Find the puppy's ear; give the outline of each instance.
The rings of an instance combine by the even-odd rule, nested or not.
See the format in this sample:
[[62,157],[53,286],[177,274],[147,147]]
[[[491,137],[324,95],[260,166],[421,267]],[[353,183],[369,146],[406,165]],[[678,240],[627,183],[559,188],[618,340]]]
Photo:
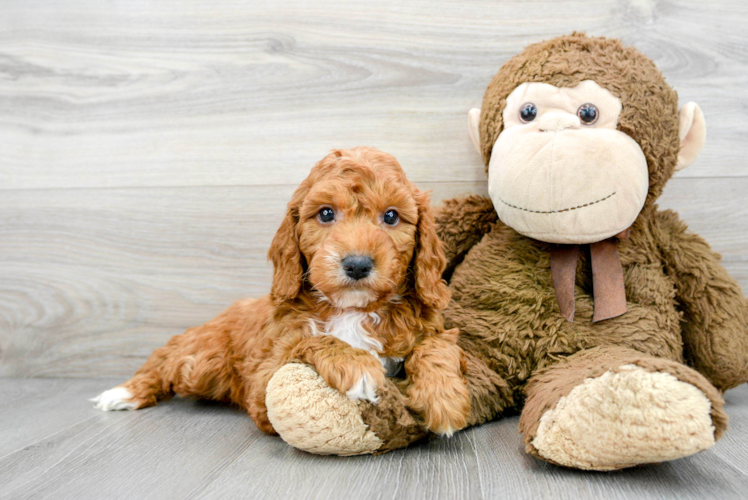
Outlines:
[[300,293],[303,277],[302,256],[300,250],[296,228],[298,223],[298,207],[293,199],[289,204],[286,215],[271,244],[268,254],[268,259],[272,261],[274,269],[271,291],[271,298],[274,304],[279,304],[284,301],[293,299]]
[[450,292],[445,282],[442,278],[442,274],[446,266],[446,258],[436,232],[434,219],[430,205],[430,198],[428,193],[415,190],[415,197],[418,207],[417,241],[414,259],[416,293],[421,302],[436,309],[441,310],[446,308],[450,299]]

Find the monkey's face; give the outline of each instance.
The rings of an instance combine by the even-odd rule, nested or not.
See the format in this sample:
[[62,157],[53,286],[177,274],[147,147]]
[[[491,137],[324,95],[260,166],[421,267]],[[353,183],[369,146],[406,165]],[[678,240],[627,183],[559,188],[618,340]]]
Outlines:
[[621,100],[593,81],[586,80],[573,88],[560,88],[544,83],[523,83],[508,96],[503,113],[504,128],[494,145],[489,164],[489,194],[501,220],[521,234],[543,241],[554,243],[591,243],[613,236],[630,227],[644,206],[649,186],[647,162],[639,144],[616,128],[622,107]]

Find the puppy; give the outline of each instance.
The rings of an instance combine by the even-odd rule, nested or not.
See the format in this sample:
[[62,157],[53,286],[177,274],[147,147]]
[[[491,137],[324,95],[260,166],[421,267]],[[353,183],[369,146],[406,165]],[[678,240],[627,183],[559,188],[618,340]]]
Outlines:
[[327,384],[350,398],[377,402],[376,389],[404,367],[404,392],[410,408],[422,417],[425,427],[436,433],[449,435],[467,424],[469,405],[462,350],[456,345],[457,330],[444,331],[441,309],[445,309],[451,296],[441,276],[446,262],[435,229],[428,196],[409,182],[395,158],[377,149],[335,150],[319,162],[295,192],[268,253],[274,269],[270,296],[237,301],[212,321],[171,338],[165,346],[157,349],[129,381],[92,399],[101,410],[132,410],[149,406],[175,394],[234,403],[246,409],[260,430],[274,435],[265,404],[266,387],[273,374],[284,364],[295,361],[312,365]]

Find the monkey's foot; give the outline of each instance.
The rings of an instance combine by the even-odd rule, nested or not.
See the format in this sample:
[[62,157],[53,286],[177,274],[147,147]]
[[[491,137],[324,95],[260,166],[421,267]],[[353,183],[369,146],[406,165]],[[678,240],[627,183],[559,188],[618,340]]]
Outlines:
[[711,416],[712,403],[702,390],[667,373],[647,370],[629,363],[595,378],[587,379],[558,400],[556,406],[542,414],[532,445],[540,457],[564,466],[596,470],[613,470],[640,464],[661,462],[688,456],[711,447],[715,441],[715,427]]
[[274,429],[291,446],[314,454],[357,455],[383,452],[406,446],[410,443],[426,436],[427,431],[412,418],[404,404],[404,398],[390,380],[378,390],[378,404],[352,400],[328,386],[311,366],[290,362],[277,371],[268,384],[266,398],[268,417]]

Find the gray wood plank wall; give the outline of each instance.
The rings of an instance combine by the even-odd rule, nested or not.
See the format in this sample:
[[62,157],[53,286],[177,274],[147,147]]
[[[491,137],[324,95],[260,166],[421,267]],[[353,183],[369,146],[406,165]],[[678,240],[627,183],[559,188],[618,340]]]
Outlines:
[[264,256],[291,193],[317,160],[331,148],[371,144],[397,156],[414,182],[433,191],[435,201],[465,192],[486,192],[483,168],[465,127],[467,110],[480,105],[484,88],[499,66],[529,43],[577,30],[624,39],[653,58],[685,101],[699,102],[708,123],[708,142],[699,160],[671,181],[660,205],[674,208],[724,256],[725,265],[748,291],[748,46],[748,1],[713,1],[449,1],[200,1],[7,0],[0,5],[0,376],[85,377],[125,377],[170,336],[210,318],[236,298],[267,293],[271,272]]

